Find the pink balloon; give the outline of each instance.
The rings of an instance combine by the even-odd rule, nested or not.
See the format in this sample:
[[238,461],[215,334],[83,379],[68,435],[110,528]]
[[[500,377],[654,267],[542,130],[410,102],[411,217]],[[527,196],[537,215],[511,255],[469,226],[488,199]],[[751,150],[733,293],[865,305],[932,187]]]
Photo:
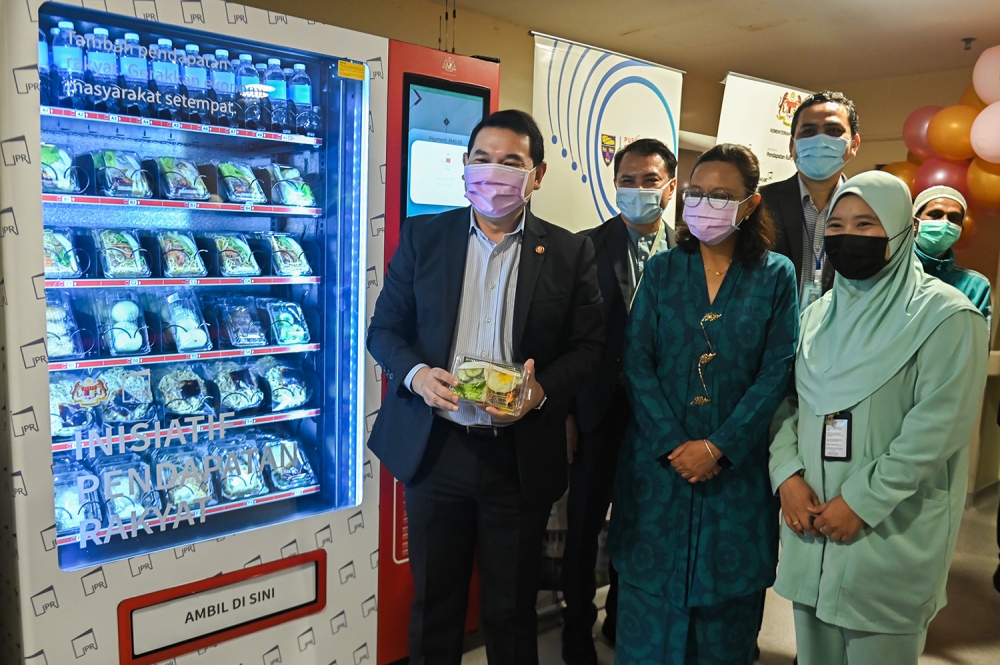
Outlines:
[[951,187],[959,191],[968,198],[969,194],[967,182],[967,174],[969,163],[965,161],[958,162],[935,157],[924,162],[918,169],[914,178],[914,190],[920,192],[932,186],[942,185]]
[[1000,102],[995,102],[979,113],[973,124],[971,132],[971,143],[976,155],[985,161],[995,163],[1000,163]]
[[975,66],[973,74],[973,86],[980,99],[988,105],[1000,101],[1000,44],[987,49],[981,54]]
[[925,160],[933,158],[937,156],[927,139],[927,129],[931,119],[944,107],[938,106],[925,106],[913,111],[904,122],[903,131],[903,140],[909,151]]

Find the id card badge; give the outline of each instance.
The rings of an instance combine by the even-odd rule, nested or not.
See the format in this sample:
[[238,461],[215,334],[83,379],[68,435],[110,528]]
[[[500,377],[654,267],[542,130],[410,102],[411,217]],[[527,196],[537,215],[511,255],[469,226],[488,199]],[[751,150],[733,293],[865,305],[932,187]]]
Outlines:
[[800,311],[803,310],[822,296],[822,284],[819,280],[812,282],[808,282],[803,285],[802,295],[800,303]]
[[852,414],[848,412],[842,412],[835,414],[827,415],[824,419],[822,450],[822,456],[824,461],[850,461],[852,449]]

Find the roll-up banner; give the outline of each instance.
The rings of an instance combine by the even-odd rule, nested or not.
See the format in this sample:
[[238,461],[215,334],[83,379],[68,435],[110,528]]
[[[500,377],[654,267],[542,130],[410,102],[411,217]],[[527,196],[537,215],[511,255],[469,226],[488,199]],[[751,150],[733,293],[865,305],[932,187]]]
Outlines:
[[796,108],[812,93],[804,90],[735,73],[729,72],[724,82],[725,89],[717,136],[717,143],[737,143],[749,147],[759,159],[761,175],[760,185],[792,177],[796,170],[789,151],[792,118]]
[[[683,72],[678,70],[575,42],[535,33],[535,45],[533,114],[544,136],[548,168],[542,187],[532,198],[532,211],[543,219],[575,231],[593,227],[616,215],[613,161],[617,151],[639,138],[658,138],[677,154]],[[674,218],[674,200],[663,215],[671,226]]]

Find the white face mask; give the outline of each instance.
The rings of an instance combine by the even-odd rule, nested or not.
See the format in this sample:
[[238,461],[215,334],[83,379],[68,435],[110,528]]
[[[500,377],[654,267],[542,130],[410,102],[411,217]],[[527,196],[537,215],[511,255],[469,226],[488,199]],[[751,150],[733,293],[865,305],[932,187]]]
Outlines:
[[661,205],[663,191],[669,184],[661,188],[628,188],[622,187],[618,188],[616,196],[616,203],[622,215],[630,222],[637,224],[648,224],[660,218],[664,209]]

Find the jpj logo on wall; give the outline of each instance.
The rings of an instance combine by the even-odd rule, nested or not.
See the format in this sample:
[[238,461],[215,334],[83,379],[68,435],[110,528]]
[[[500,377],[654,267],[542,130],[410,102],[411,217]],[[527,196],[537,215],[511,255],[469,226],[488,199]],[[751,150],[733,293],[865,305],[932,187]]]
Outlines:
[[[619,213],[614,202],[613,162],[615,155],[637,138],[657,138],[676,153],[682,79],[681,72],[599,49],[536,34],[533,113],[546,139],[548,170],[542,189],[533,196],[533,211],[549,221],[575,230],[591,227]],[[672,218],[672,207],[665,216]]]

